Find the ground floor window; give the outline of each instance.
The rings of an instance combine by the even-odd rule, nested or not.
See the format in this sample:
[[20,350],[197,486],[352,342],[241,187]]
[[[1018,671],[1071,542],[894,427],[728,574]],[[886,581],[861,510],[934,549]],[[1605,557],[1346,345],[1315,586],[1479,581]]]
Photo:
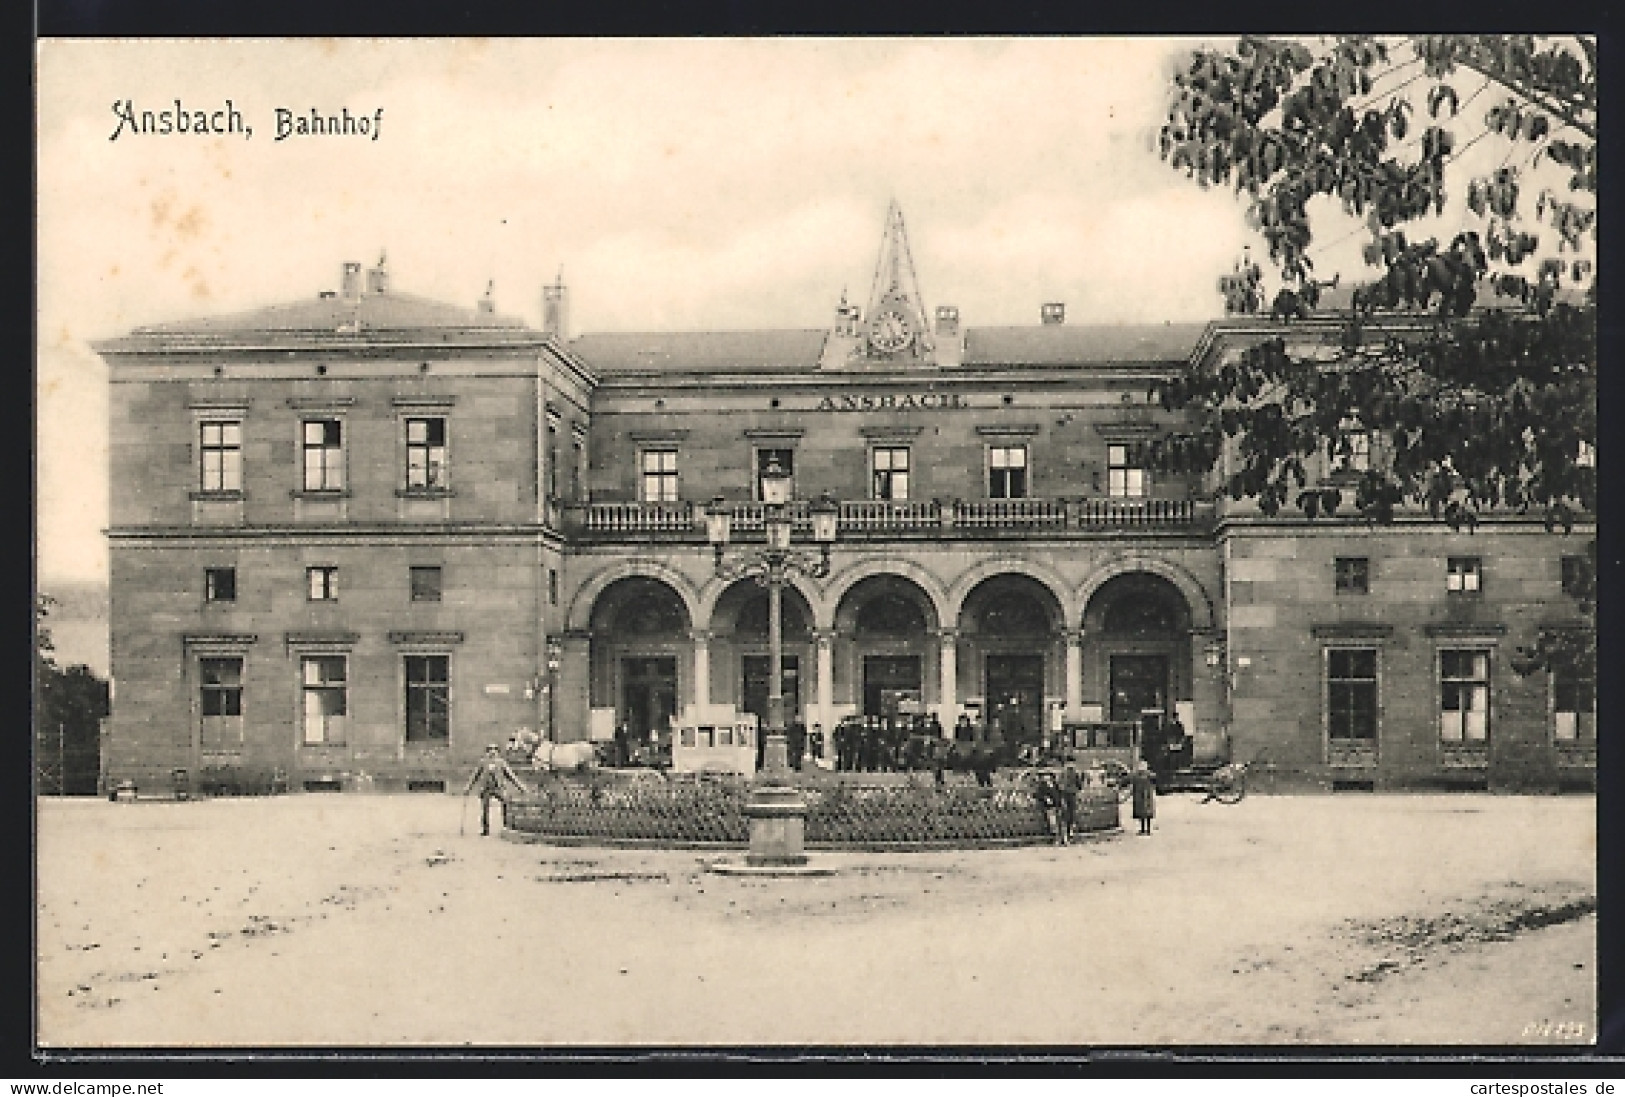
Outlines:
[[1489,652],[1481,650],[1461,649],[1446,649],[1440,651],[1440,737],[1448,745],[1483,745],[1487,740],[1489,728]]
[[1331,648],[1326,651],[1327,724],[1329,739],[1374,744],[1378,734],[1378,706],[1377,651],[1373,648]]
[[1595,673],[1592,667],[1562,667],[1553,672],[1554,714],[1554,737],[1559,744],[1577,744],[1594,742],[1596,737]]
[[405,738],[408,743],[443,743],[449,741],[449,655],[409,655],[404,657],[405,669]]
[[202,719],[201,748],[205,753],[239,749],[242,743],[243,687],[243,657],[205,657],[199,659],[199,700]]
[[341,655],[303,656],[302,663],[303,722],[303,742],[307,745],[341,745],[344,741],[344,727],[347,714],[347,656]]

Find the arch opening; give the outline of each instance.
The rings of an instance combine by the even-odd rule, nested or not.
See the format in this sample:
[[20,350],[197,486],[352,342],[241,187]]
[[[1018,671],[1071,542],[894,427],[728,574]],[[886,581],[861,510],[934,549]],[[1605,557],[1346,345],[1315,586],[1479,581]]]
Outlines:
[[[655,751],[669,748],[670,719],[678,713],[683,695],[691,619],[682,596],[666,581],[648,576],[627,576],[610,583],[596,597],[590,615],[591,707],[598,713],[612,713],[612,723],[638,744],[649,743]],[[592,725],[595,735],[602,730]]]
[[926,698],[938,693],[940,670],[933,655],[936,630],[940,627],[935,605],[924,589],[911,579],[893,574],[876,574],[861,579],[844,594],[834,616],[841,645],[834,667],[835,690],[845,696],[847,710],[857,715],[880,718],[917,717],[926,711]]
[[990,740],[1016,746],[1039,743],[1056,718],[1052,715],[1064,701],[1064,655],[1059,646],[1065,611],[1052,591],[1041,582],[1023,573],[1002,573],[985,578],[967,593],[960,612],[956,679],[969,688],[961,692],[976,721],[983,725]]
[[1084,609],[1085,661],[1085,689],[1100,716],[1111,722],[1139,724],[1153,738],[1177,719],[1181,727],[1193,721],[1195,677],[1192,662],[1192,609],[1183,591],[1167,577],[1147,571],[1131,571],[1110,578],[1095,591]]

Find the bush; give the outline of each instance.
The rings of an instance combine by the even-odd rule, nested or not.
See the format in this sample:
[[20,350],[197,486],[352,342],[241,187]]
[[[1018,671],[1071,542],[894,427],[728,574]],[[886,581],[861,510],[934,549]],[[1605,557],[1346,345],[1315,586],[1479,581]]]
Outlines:
[[235,765],[213,765],[204,767],[199,773],[196,786],[198,796],[262,796],[287,792],[287,777],[271,767]]

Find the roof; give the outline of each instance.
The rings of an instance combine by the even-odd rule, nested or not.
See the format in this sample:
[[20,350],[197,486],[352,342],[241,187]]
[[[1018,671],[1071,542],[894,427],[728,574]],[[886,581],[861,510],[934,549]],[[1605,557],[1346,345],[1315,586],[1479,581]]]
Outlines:
[[441,329],[500,329],[527,330],[529,325],[516,318],[445,304],[434,300],[390,291],[365,293],[354,299],[324,295],[315,298],[238,313],[135,328],[131,335],[203,335],[252,332],[299,333]]
[[968,365],[1048,365],[1186,361],[1207,327],[1207,322],[1130,325],[1069,325],[1065,323],[967,329],[964,362]]
[[636,333],[632,332],[584,333],[569,344],[569,349],[598,372],[791,370],[814,369],[818,364],[827,333],[824,329],[765,329],[751,330]]
[[[571,342],[569,348],[599,373],[642,372],[810,371],[817,368],[828,332],[823,329],[766,329],[760,330],[618,333],[586,333]],[[1188,357],[1207,325],[1197,324],[1071,326],[1054,324],[970,329],[966,334],[965,365],[1061,365],[1183,361]]]

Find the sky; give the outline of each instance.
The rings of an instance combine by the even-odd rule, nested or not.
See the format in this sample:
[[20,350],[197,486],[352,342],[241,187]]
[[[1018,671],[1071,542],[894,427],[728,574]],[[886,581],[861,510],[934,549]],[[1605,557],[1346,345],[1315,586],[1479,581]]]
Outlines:
[[[1172,71],[1194,43],[1162,39],[44,41],[38,47],[38,572],[41,579],[105,579],[107,372],[89,344],[135,327],[300,300],[337,287],[341,262],[388,256],[392,288],[471,307],[492,281],[498,310],[540,324],[540,288],[561,272],[571,294],[571,331],[826,327],[843,292],[865,300],[889,202],[902,207],[925,306],[957,305],[966,326],[1036,323],[1041,302],[1065,301],[1068,323],[1189,321],[1221,314],[1216,282],[1250,241],[1235,194],[1198,188],[1159,160],[1154,148]],[[118,135],[115,104],[128,100],[135,111],[172,109],[177,98],[187,110],[238,109],[253,135]],[[276,137],[276,108],[382,117],[376,137]]]

